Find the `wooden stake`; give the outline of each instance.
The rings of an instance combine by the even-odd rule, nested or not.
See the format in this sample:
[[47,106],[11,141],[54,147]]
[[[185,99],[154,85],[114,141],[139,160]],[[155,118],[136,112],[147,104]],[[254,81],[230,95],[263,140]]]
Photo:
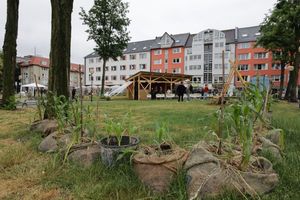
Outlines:
[[79,69],[80,79],[79,77],[80,85],[80,127],[81,139],[83,136],[83,101],[82,86],[82,82],[81,69],[81,65],[79,65]]

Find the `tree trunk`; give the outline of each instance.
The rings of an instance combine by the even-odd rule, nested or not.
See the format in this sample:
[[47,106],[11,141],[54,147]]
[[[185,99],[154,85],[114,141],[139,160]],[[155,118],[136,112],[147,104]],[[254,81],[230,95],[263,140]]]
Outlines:
[[[70,69],[70,59],[71,37],[71,18],[73,7],[73,0],[51,0],[52,12],[51,42],[50,59],[49,80],[48,85],[48,89],[50,93],[49,98],[54,95],[59,96],[64,95],[68,100],[69,96],[69,91]],[[54,112],[50,111],[53,106],[54,102],[50,99],[48,99],[48,104],[45,113],[45,118],[52,118]]]
[[106,63],[106,59],[103,59],[103,66],[102,71],[103,69],[102,73],[101,88],[101,93],[100,94],[102,98],[104,96],[104,92],[105,80],[105,73],[106,69],[105,71]]
[[295,57],[295,61],[293,65],[294,66],[294,70],[290,72],[290,74],[288,86],[287,92],[285,98],[286,99],[289,101],[293,102],[297,102],[297,95],[298,77],[299,72],[300,56],[300,52],[296,52]]
[[50,69],[51,73],[49,75],[49,90],[56,94],[58,96],[62,95],[66,97],[69,97],[70,58],[71,38],[71,18],[73,7],[73,0],[51,0],[52,10],[52,25],[51,38]]
[[16,40],[17,42],[18,28],[18,16],[19,4],[19,0],[7,0],[7,19],[5,29],[6,27],[3,49],[3,103],[5,104],[9,103],[10,99],[10,98],[14,97],[15,93],[15,75],[16,61],[17,51],[16,49],[17,45]]
[[284,74],[285,70],[285,64],[283,63],[281,63],[281,69],[280,82],[279,97],[279,99],[282,99],[282,97],[284,86],[284,80],[285,72]]

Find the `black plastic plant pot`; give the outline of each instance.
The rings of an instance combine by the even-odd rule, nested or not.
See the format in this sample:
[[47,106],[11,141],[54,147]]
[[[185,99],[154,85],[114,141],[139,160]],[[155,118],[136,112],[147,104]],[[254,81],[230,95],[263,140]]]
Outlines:
[[101,157],[102,163],[106,165],[107,166],[114,166],[116,163],[118,156],[123,152],[129,150],[136,150],[139,143],[140,142],[138,138],[137,137],[127,136],[122,136],[121,142],[119,146],[117,137],[113,136],[109,136],[111,137],[106,137],[100,140],[101,152]]

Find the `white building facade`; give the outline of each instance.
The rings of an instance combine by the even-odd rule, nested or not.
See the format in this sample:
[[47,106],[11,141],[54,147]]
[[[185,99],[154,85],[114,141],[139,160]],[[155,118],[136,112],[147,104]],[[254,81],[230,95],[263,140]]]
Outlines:
[[[122,57],[118,57],[117,61],[110,59],[106,62],[105,73],[105,85],[109,86],[112,85],[121,85],[125,83],[125,79],[136,73],[140,71],[150,71],[151,56],[150,55],[151,44],[153,43],[153,40],[144,41],[129,43],[126,49],[124,49],[124,53]],[[102,81],[101,82],[103,70],[103,61],[95,52],[85,57],[85,71],[86,69],[85,77],[85,85],[90,86],[93,84],[93,86],[100,86]]]
[[[235,59],[235,49],[234,38],[233,40],[229,38],[228,41],[226,36],[224,32],[216,30],[211,29],[207,29],[197,34],[191,36],[190,40],[189,40],[185,50],[185,74],[193,75],[193,82],[203,84],[215,84],[222,83],[222,53],[224,50],[225,77],[225,81],[230,71],[230,65],[229,61]],[[230,35],[228,33],[228,38]]]

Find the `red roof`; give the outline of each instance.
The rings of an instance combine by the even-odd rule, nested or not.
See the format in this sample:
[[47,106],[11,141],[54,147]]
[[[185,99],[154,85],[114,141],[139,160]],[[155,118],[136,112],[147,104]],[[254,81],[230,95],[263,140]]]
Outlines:
[[[21,67],[32,66],[30,65],[35,65],[43,67],[47,67],[48,68],[50,63],[49,58],[46,58],[37,56],[33,56],[29,55],[31,56],[26,56],[22,59],[21,59],[20,63]],[[79,64],[77,64],[71,63],[71,71],[74,72],[79,72]],[[82,67],[81,71],[83,72],[84,71],[83,66],[84,65],[81,65]]]

